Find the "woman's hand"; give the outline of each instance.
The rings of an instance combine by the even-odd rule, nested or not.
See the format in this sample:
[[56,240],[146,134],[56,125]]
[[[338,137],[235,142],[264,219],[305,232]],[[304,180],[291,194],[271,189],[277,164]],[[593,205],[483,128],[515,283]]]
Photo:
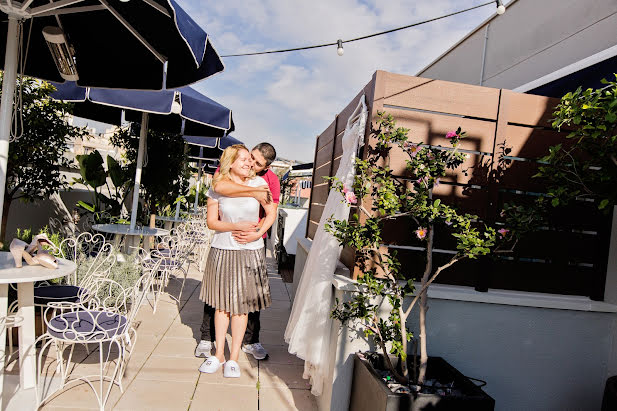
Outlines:
[[232,232],[232,236],[237,243],[242,244],[246,244],[257,240],[261,238],[262,236],[258,231],[252,230],[254,231],[234,231]]

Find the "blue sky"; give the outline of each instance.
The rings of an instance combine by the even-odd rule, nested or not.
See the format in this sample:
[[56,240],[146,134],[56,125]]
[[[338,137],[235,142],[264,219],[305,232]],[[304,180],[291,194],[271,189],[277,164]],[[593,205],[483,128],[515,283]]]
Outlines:
[[[370,79],[377,69],[413,75],[484,20],[495,12],[495,5],[489,5],[474,11],[417,27],[378,37],[344,45],[345,55],[339,58],[335,47],[273,55],[225,58],[226,71],[193,86],[198,90],[233,110],[236,129],[233,135],[250,146],[266,140],[275,146],[280,157],[308,162],[313,160],[315,139]],[[334,1],[262,0],[228,0],[224,1],[176,0],[209,34],[213,45],[221,55],[277,49],[332,42],[340,38],[347,39],[402,26],[480,4],[485,0],[338,0]]]

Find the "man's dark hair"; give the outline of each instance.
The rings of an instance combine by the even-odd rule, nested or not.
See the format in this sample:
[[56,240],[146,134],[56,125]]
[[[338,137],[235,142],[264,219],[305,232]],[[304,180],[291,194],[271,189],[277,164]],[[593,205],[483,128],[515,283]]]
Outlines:
[[252,149],[255,150],[255,149],[259,150],[266,160],[267,164],[265,165],[268,166],[275,160],[276,156],[276,151],[274,147],[270,144],[266,142],[263,142],[258,144]]

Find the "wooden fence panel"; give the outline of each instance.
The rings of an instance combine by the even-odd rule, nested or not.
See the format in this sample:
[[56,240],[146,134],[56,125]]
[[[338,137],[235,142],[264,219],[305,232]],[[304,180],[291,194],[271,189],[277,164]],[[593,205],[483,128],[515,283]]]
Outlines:
[[[373,145],[375,137],[369,134],[376,112],[383,110],[393,115],[399,127],[409,128],[409,141],[432,146],[450,147],[444,135],[460,126],[469,136],[461,142],[459,149],[469,155],[462,169],[468,172],[448,173],[434,191],[434,196],[464,212],[478,215],[478,224],[498,222],[501,209],[508,201],[530,202],[546,191],[545,183],[533,177],[539,166],[538,159],[547,154],[548,148],[556,144],[569,144],[565,129],[561,132],[551,129],[550,118],[559,99],[516,93],[510,91],[407,76],[378,71],[371,82],[357,95],[320,136],[317,142],[315,169],[307,235],[312,238],[316,230],[329,189],[321,177],[334,174],[340,161],[342,131],[362,92],[366,93],[372,123],[367,126],[367,144]],[[591,296],[596,299],[602,299],[608,254],[610,218],[600,214],[593,203],[578,202],[569,207],[552,210],[549,226],[523,240],[511,255],[462,262],[448,269],[438,279],[439,283],[474,286],[478,289],[493,288]],[[410,218],[401,218],[385,223],[383,244],[396,250],[409,278],[419,277],[424,267],[425,256],[424,244],[415,238],[414,232],[417,228]],[[444,263],[455,254],[456,242],[445,227],[438,227],[435,238],[435,264]],[[390,153],[387,163],[399,177],[411,184],[406,168],[406,153],[395,147]],[[353,269],[353,254],[346,250],[344,262]]]
[[499,89],[495,89],[445,81],[428,79],[388,73],[385,78],[385,92],[384,109],[393,106],[412,108],[428,111],[460,115],[477,118],[496,119],[499,96]]

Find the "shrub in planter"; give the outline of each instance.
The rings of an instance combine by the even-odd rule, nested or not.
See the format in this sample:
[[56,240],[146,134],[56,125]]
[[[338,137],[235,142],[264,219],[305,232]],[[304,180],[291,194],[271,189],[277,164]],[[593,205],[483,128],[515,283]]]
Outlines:
[[[99,291],[99,295],[94,296],[102,300],[107,299],[112,300],[123,297],[123,290],[134,287],[142,274],[142,270],[141,266],[133,256],[127,256],[124,261],[109,261],[107,266],[103,265],[97,266],[97,271],[100,272],[110,271],[106,277],[114,281],[120,285],[122,289],[115,287],[109,287]],[[97,260],[92,257],[85,257],[79,261],[77,272],[77,284],[81,284],[85,277],[85,273],[89,272],[93,263],[101,264]]]
[[388,410],[407,410],[411,411],[430,410],[464,410],[485,411],[494,410],[495,401],[466,377],[440,357],[428,357],[427,382],[424,392],[412,391],[392,380],[387,372],[379,371],[385,369],[384,356],[368,353],[364,354],[358,353],[354,357],[354,374],[350,402],[350,410],[359,411],[371,411],[379,409]]
[[[382,352],[385,363],[397,382],[421,387],[425,384],[428,363],[426,329],[427,290],[442,271],[464,259],[472,259],[494,252],[499,241],[505,244],[514,237],[505,226],[499,229],[477,222],[477,216],[459,213],[456,209],[433,198],[433,188],[439,185],[447,170],[456,170],[466,160],[466,154],[460,152],[458,147],[465,134],[460,128],[447,134],[452,147],[434,147],[408,141],[406,128],[397,128],[391,115],[379,113],[377,130],[373,131],[377,138],[376,146],[370,147],[365,160],[356,159],[356,174],[352,187],[347,187],[334,178],[332,187],[340,192],[349,206],[356,206],[357,211],[351,213],[349,221],[330,220],[326,228],[345,246],[351,247],[356,253],[356,263],[363,275],[357,280],[362,291],[355,293],[349,301],[338,302],[331,316],[344,323],[353,319],[360,319],[365,335],[373,337]],[[417,228],[410,234],[426,248],[426,263],[421,278],[421,289],[414,289],[414,273],[404,271],[394,251],[382,246],[382,232],[385,221],[408,217]],[[433,266],[433,250],[435,227],[442,225],[456,240],[457,253],[446,263],[438,267]],[[420,328],[418,337],[420,349],[419,368],[411,375],[407,365],[408,342],[413,338],[405,323],[414,308],[418,311]],[[407,154],[407,182],[396,178],[388,167],[383,165],[391,148],[397,145]],[[389,302],[391,309],[387,318],[380,318],[379,311],[384,301]],[[393,366],[389,353],[399,357],[401,366],[398,370]],[[404,308],[404,298],[411,298],[411,304]]]

